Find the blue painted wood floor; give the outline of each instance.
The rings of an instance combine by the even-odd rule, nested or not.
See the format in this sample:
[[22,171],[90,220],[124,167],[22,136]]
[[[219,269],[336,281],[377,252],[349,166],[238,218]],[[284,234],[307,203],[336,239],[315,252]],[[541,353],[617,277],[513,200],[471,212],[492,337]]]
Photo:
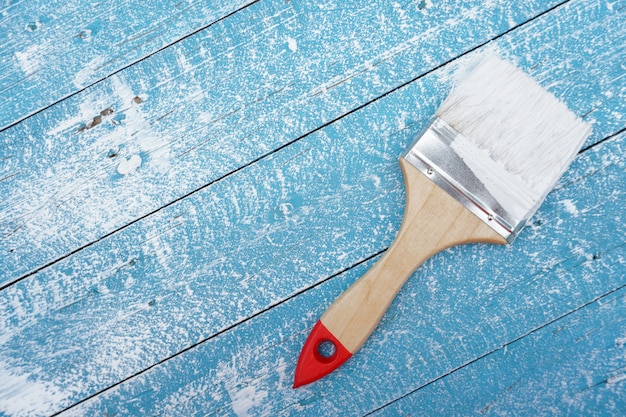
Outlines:
[[[91,2],[4,0],[0,6],[0,416],[235,415],[239,416],[626,415],[626,0],[434,1],[172,0]],[[364,348],[328,378],[293,391],[295,363],[308,332],[326,307],[371,265],[393,240],[403,215],[404,187],[397,159],[449,92],[456,73],[488,53],[496,53],[522,68],[593,126],[593,135],[520,237],[511,246],[468,245],[436,255],[414,274]]]

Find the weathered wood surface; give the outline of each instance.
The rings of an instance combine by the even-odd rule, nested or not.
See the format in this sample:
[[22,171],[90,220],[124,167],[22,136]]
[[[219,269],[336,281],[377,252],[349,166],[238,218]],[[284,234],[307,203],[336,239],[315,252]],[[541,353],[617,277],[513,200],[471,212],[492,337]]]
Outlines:
[[[626,2],[572,0],[567,2],[469,2],[452,7],[426,1],[402,4],[369,1],[349,9],[326,3],[259,1],[211,25],[202,24],[228,14],[228,6],[216,6],[182,28],[166,30],[144,50],[105,49],[94,55],[67,47],[68,66],[46,69],[50,83],[21,80],[2,104],[10,115],[0,136],[0,287],[0,415],[282,415],[547,414],[622,414],[626,410],[625,231],[623,220],[626,185],[626,64]],[[294,391],[290,388],[298,353],[311,326],[334,298],[361,274],[391,242],[401,221],[404,192],[397,158],[449,91],[455,72],[487,51],[495,51],[517,63],[593,125],[595,134],[513,247],[478,245],[455,248],[433,257],[414,275],[363,349],[338,371],[318,383]],[[84,85],[66,86],[88,60],[124,56],[127,62],[93,71]],[[131,14],[128,19],[137,23],[117,35],[134,39],[167,19],[146,22]],[[15,31],[1,56],[15,56],[29,41],[5,12]],[[70,9],[50,22],[87,18]],[[23,1],[5,9],[36,10],[36,2]],[[13,100],[33,95],[33,103],[20,108]],[[207,28],[176,42],[198,26]],[[50,23],[52,34],[68,30]]]
[[209,26],[253,2],[249,0],[222,1],[218,0],[199,2],[183,0],[162,0],[158,2],[126,1],[93,2],[41,1],[18,1],[6,0],[0,10],[0,99],[5,105],[0,116],[0,128],[13,125],[30,115],[48,107],[65,98]]
[[[419,76],[463,52],[476,47],[547,8],[544,1],[515,6],[500,1],[488,7],[471,3],[463,7],[437,7],[419,2],[397,10],[386,2],[363,2],[362,7],[344,9],[328,4],[287,3],[280,0],[257,3],[189,38],[182,41],[1,133],[4,168],[0,191],[8,197],[0,202],[0,233],[6,237],[5,249],[0,255],[0,286],[14,281],[121,228],[283,146]],[[414,117],[409,108],[399,110],[398,117]]]

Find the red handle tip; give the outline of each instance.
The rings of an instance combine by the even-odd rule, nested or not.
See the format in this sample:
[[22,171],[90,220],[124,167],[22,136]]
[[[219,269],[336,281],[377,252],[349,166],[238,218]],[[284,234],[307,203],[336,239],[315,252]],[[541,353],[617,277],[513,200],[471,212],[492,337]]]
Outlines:
[[318,321],[312,330],[307,339],[300,354],[296,368],[293,388],[295,388],[311,383],[327,375],[336,369],[349,359],[352,355],[324,325],[321,321]]

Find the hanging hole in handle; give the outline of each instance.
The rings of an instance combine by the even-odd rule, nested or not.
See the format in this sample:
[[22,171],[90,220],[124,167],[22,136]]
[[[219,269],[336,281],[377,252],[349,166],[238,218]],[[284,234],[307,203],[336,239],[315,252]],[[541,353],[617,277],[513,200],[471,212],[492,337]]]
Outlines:
[[334,342],[327,339],[323,339],[318,343],[316,348],[315,353],[318,359],[319,360],[326,363],[330,362],[336,357],[337,353],[337,348]]

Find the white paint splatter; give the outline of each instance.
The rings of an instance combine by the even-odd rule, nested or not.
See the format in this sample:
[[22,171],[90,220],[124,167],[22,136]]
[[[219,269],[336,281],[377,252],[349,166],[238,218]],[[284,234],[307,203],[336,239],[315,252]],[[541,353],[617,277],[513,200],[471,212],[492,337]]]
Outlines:
[[182,51],[178,50],[176,54],[177,56],[176,58],[178,63],[180,67],[185,73],[188,72],[192,71],[195,67],[191,64],[190,64],[185,55]]
[[[0,215],[0,222],[15,218],[21,219],[18,231],[12,235],[13,244],[21,249],[12,255],[18,266],[20,257],[54,246],[64,240],[70,235],[77,239],[93,239],[124,221],[131,219],[162,198],[160,187],[154,179],[163,177],[171,167],[171,136],[156,129],[151,122],[150,113],[142,103],[148,98],[145,94],[140,94],[122,76],[109,77],[107,84],[86,94],[39,139],[46,145],[38,150],[37,157],[45,153],[64,156],[52,159],[43,173],[34,172],[19,178]],[[127,187],[128,181],[112,182],[111,174],[124,175],[126,180],[132,176],[133,187]],[[77,146],[74,138],[81,135],[81,144]],[[78,238],[71,231],[80,231]],[[98,122],[88,127],[97,118]]]
[[76,130],[79,124],[88,120],[94,116],[94,109],[102,108],[106,107],[106,102],[103,101],[99,102],[95,96],[88,96],[88,98],[79,103],[79,109],[74,115],[70,115],[57,123],[55,126],[45,132],[46,136],[45,140],[54,143],[58,141],[58,138],[53,137],[70,129]]
[[576,216],[580,213],[579,212],[576,206],[572,200],[570,199],[565,199],[567,200],[563,200],[560,202],[564,207],[567,213],[572,214],[570,215]]
[[82,88],[86,86],[91,78],[96,71],[102,67],[105,62],[105,57],[100,55],[94,58],[75,74],[73,81],[74,85],[78,88]]
[[622,374],[614,376],[607,378],[607,386],[611,387],[621,382],[626,380],[626,373],[625,373],[623,374]]
[[295,52],[297,49],[297,44],[296,40],[292,38],[289,38],[287,39],[288,47],[292,52]]
[[0,415],[10,415],[16,417],[22,416],[43,415],[48,415],[60,409],[60,405],[65,401],[66,397],[61,390],[49,382],[36,381],[29,378],[27,374],[20,373],[18,369],[10,367],[5,362],[0,362]]
[[148,244],[145,249],[146,256],[155,257],[157,262],[161,267],[164,272],[167,276],[171,276],[172,272],[170,267],[169,258],[174,251],[167,241],[168,239],[159,237],[160,238],[149,239]]
[[126,175],[134,173],[141,164],[142,160],[140,156],[136,154],[122,160],[117,168],[117,172],[122,175]]
[[15,54],[18,64],[21,69],[26,75],[30,75],[36,72],[42,68],[41,57],[41,45],[37,44],[28,46],[24,51],[16,51]]
[[[158,172],[163,173],[170,169],[170,139],[161,135],[154,130],[140,106],[131,106],[125,111],[126,118],[123,124],[126,131],[119,131],[115,133],[116,139],[125,135],[131,136],[135,132],[141,132],[141,135],[136,135],[135,139],[139,149],[135,150],[145,152],[149,154],[150,167]],[[137,95],[132,88],[119,77],[112,77],[111,80],[115,94],[119,97],[123,103],[132,103]]]
[[[269,395],[267,390],[261,389],[265,382],[265,378],[255,378],[251,381],[248,379],[251,375],[247,375],[244,380],[245,373],[244,369],[250,369],[251,363],[255,360],[254,355],[251,355],[234,355],[230,362],[219,362],[217,369],[217,375],[218,380],[222,381],[230,399],[233,412],[239,417],[245,417],[251,415],[263,414],[262,408],[267,405],[264,401]],[[269,369],[264,367],[257,369],[257,375],[270,375]]]
[[269,394],[265,391],[257,392],[254,386],[247,386],[235,391],[228,391],[232,402],[233,411],[240,417],[246,416],[250,415],[249,411],[254,407],[261,406],[262,402]]

